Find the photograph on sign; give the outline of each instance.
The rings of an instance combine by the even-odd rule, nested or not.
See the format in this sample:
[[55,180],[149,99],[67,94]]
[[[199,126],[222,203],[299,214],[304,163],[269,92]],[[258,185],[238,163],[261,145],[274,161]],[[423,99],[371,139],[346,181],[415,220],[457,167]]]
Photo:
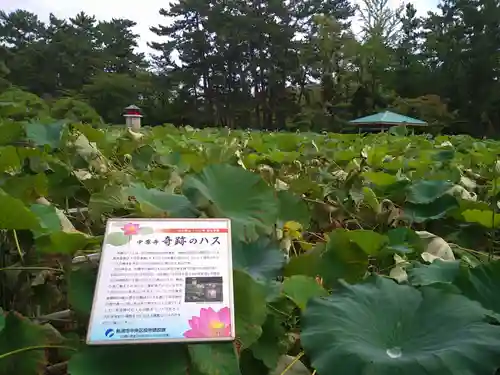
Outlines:
[[109,219],[106,226],[86,343],[90,345],[183,342],[231,341],[235,338],[230,219]]

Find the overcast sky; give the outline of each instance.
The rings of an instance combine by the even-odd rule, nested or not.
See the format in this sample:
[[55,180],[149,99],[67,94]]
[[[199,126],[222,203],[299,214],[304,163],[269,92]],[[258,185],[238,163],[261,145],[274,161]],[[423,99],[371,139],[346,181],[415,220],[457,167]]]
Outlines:
[[[133,20],[138,24],[135,31],[141,36],[140,43],[140,50],[147,51],[147,42],[155,39],[156,35],[149,31],[149,27],[165,23],[165,19],[157,13],[161,7],[168,7],[169,0],[142,0],[134,2],[128,1],[129,6],[124,6],[127,1],[85,0],[0,0],[0,10],[7,11],[12,11],[16,9],[22,9],[30,11],[39,15],[42,20],[48,20],[49,13],[54,13],[57,17],[66,18],[73,16],[82,10],[88,14],[95,15],[98,20],[108,20],[112,18],[127,18]],[[406,0],[414,3],[420,15],[424,15],[427,11],[435,8],[438,0]],[[391,0],[394,4],[398,4],[399,0]]]

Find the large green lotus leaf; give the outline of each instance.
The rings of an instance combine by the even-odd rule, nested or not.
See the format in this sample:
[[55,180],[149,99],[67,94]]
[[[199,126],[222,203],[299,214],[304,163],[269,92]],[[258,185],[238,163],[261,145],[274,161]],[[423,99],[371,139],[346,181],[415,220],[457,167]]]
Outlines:
[[40,224],[37,215],[28,209],[21,200],[18,199],[11,196],[1,189],[0,190],[0,205],[1,209],[0,214],[0,229],[31,229],[33,230],[40,229]]
[[262,284],[266,287],[266,301],[269,303],[275,301],[281,297],[281,295],[282,283],[275,279],[274,280],[266,281],[268,282]]
[[290,163],[298,159],[301,155],[300,153],[296,152],[284,152],[276,150],[269,152],[266,154],[267,158],[272,164],[277,163]]
[[278,149],[282,151],[286,151],[290,152],[293,151],[297,152],[297,145],[301,140],[299,136],[297,134],[293,133],[284,133],[278,135],[280,136],[276,136],[272,141],[272,145],[276,147]]
[[408,279],[411,284],[417,286],[423,286],[438,283],[451,283],[456,279],[459,274],[461,261],[444,261],[440,259],[436,259],[433,263],[426,265],[416,261],[411,267],[407,268]]
[[21,175],[9,177],[1,182],[1,186],[4,191],[14,197],[26,202],[33,201],[42,196],[48,196],[48,177],[43,173],[39,173],[34,175]]
[[262,326],[265,321],[267,313],[266,296],[266,291],[265,287],[253,279],[248,273],[238,270],[233,270],[234,292],[235,316],[236,335],[241,343],[242,350],[246,348],[256,342],[262,333]]
[[491,210],[468,209],[461,212],[462,219],[469,223],[474,223],[479,224],[487,228],[496,228],[500,227],[500,214],[495,213]]
[[259,175],[231,165],[209,165],[199,174],[187,176],[184,180],[183,192],[198,208],[203,209],[212,217],[225,217],[231,219],[233,235],[240,240],[248,242],[255,240],[262,234],[270,234],[274,229],[274,225],[278,217],[279,203],[272,190]]
[[302,200],[299,196],[295,195],[288,191],[279,191],[277,195],[279,202],[279,220],[284,222],[291,221],[299,222],[305,229],[309,226],[311,218],[307,204]]
[[390,127],[389,132],[389,134],[401,137],[407,136],[409,132],[407,127],[403,125],[398,125],[400,126],[394,126]]
[[[462,175],[461,176],[461,171],[458,167],[449,166],[445,169],[437,170],[433,171],[431,176],[429,177],[433,180],[440,180],[444,181],[444,180],[457,184],[459,183]],[[424,174],[427,178],[428,173]]]
[[28,319],[14,312],[8,312],[5,318],[3,330],[0,333],[0,375],[38,375],[43,374],[47,363],[46,351],[42,349],[17,352],[16,351],[35,346],[45,346],[55,344],[55,335],[52,335],[50,331],[42,326],[33,323]]
[[83,316],[89,316],[92,308],[93,299],[97,276],[97,269],[91,263],[85,264],[84,264],[74,268],[69,274],[68,287],[68,298],[70,306],[74,311]]
[[[52,155],[45,152],[47,148],[29,148],[17,148],[17,152],[19,156],[20,160],[29,165],[29,167],[33,172],[38,173],[42,173],[52,169],[52,172],[54,172],[59,168],[68,168],[56,155]],[[70,172],[67,170],[69,174]]]
[[374,232],[370,230],[355,230],[344,232],[349,237],[350,241],[357,245],[362,250],[367,254],[373,256],[377,254],[388,242],[388,238],[381,234]]
[[[21,140],[24,136],[24,132],[23,123],[20,122],[8,121],[6,119],[2,119],[2,123],[0,123],[0,145],[6,145],[11,144],[16,141]],[[9,103],[0,102],[0,109],[4,105]],[[13,105],[15,103],[11,103]]]
[[184,169],[190,169],[196,172],[201,172],[206,165],[207,164],[205,156],[197,152],[192,151],[182,150],[180,161],[176,164],[179,168]]
[[432,155],[433,160],[442,162],[444,161],[448,161],[453,160],[453,159],[455,156],[455,150],[453,149],[444,149],[436,152]]
[[363,173],[363,177],[376,185],[381,186],[388,186],[394,184],[398,182],[398,178],[394,175],[383,172],[375,172],[369,171],[371,172],[365,172]]
[[60,121],[50,124],[45,124],[37,122],[30,122],[25,125],[26,137],[27,140],[32,142],[36,146],[43,146],[47,145],[51,148],[56,148],[60,147],[61,142],[64,130],[65,130],[67,125],[64,121]]
[[152,160],[155,154],[155,149],[148,145],[143,146],[137,149],[131,154],[132,158],[132,164],[135,169],[140,170],[144,170],[148,167]]
[[156,167],[152,168],[149,168],[149,170],[142,172],[137,173],[137,179],[148,182],[148,185],[153,186],[162,186],[163,190],[168,193],[175,194],[177,189],[182,182],[181,178],[179,176],[179,180],[172,178],[173,173],[171,170],[161,167]]
[[289,185],[289,190],[299,195],[307,193],[311,198],[318,198],[323,196],[323,191],[322,187],[307,175],[303,175],[295,179],[286,180],[285,182]]
[[393,173],[397,173],[398,171],[403,169],[405,168],[405,164],[404,159],[402,156],[389,160],[388,160],[384,162],[382,167],[387,171],[389,171]]
[[467,210],[481,210],[479,211],[486,210],[486,211],[490,210],[490,206],[487,202],[481,201],[475,201],[463,199],[459,201],[460,207],[457,211],[459,211],[459,213],[463,212]]
[[391,185],[382,186],[378,186],[374,187],[375,193],[379,196],[383,196],[394,201],[400,201],[405,199],[405,192],[407,187],[411,182],[407,179],[402,179]]
[[101,129],[95,128],[88,124],[72,124],[73,129],[78,131],[82,133],[90,142],[95,142],[100,149],[107,147],[111,149],[114,145],[109,146],[106,141],[107,133]]
[[374,191],[368,187],[363,187],[362,190],[363,202],[369,206],[375,213],[379,213],[380,209],[380,203]]
[[498,293],[500,289],[500,261],[496,261],[488,262],[471,269],[462,269],[462,272],[458,276],[454,283],[462,292],[465,295],[471,299],[479,302],[486,308],[491,310],[500,315],[500,297]]
[[50,206],[39,204],[34,204],[30,206],[30,210],[37,216],[40,224],[41,229],[33,231],[36,238],[46,233],[51,233],[61,231],[62,227],[54,206]]
[[257,280],[268,280],[277,277],[285,263],[285,258],[284,254],[279,248],[279,244],[275,243],[266,237],[262,237],[256,241],[250,243],[246,243],[239,241],[233,241],[232,246],[232,250],[233,268],[244,270]]
[[195,366],[199,373],[205,375],[236,375],[240,374],[239,366],[235,348],[233,343],[212,343],[208,344],[196,344],[188,346],[189,354],[191,359],[191,363]]
[[365,155],[366,161],[369,166],[376,168],[381,167],[384,159],[387,155],[388,151],[388,147],[383,146],[378,144],[376,147],[365,146],[362,152],[362,156]]
[[257,375],[255,374],[264,375],[269,375],[269,369],[263,362],[263,361],[255,357],[250,349],[240,351],[240,359],[239,357],[240,368],[242,375]]
[[321,256],[324,251],[325,247],[325,243],[319,243],[312,250],[307,252],[291,258],[284,268],[284,276],[290,277],[294,275],[305,275],[315,277],[321,274],[322,270],[321,264],[322,262]]
[[198,213],[191,203],[184,195],[172,194],[156,189],[147,189],[143,184],[134,184],[125,190],[128,196],[134,197],[138,204],[141,213],[145,214],[149,217],[154,216],[180,218],[196,218]]
[[418,204],[428,204],[433,202],[437,199],[443,196],[448,190],[452,188],[454,184],[452,182],[441,180],[421,180],[414,183],[408,187],[407,201],[411,203]]
[[373,275],[362,284],[344,286],[344,290],[325,298],[311,299],[303,316],[302,344],[318,374],[329,374],[334,373],[356,375],[397,375],[446,374],[491,375],[500,365],[500,327],[485,323],[486,310],[476,302],[456,293],[449,293],[443,288],[423,287],[419,290],[407,285],[400,285],[389,279]]
[[89,346],[75,354],[70,360],[68,366],[68,375],[127,375],[150,374],[187,375],[188,362],[185,348],[179,345],[171,344],[165,345],[157,344],[155,345],[126,345],[122,346],[96,347]]
[[332,156],[334,161],[337,163],[351,161],[356,158],[359,157],[359,152],[355,150],[347,149],[349,150],[339,150],[335,152]]
[[115,186],[111,185],[113,186],[108,186],[98,192],[91,195],[88,206],[89,214],[92,219],[97,220],[101,218],[101,215],[110,214],[115,210],[122,209],[129,204],[128,197],[126,194],[126,190],[121,186]]
[[281,355],[285,354],[288,350],[290,340],[288,337],[282,321],[283,315],[268,314],[265,322],[263,326],[263,330],[262,334],[256,342],[250,346],[249,350],[252,352],[254,357],[260,360],[265,364],[267,368],[271,369],[275,368]]
[[6,172],[12,174],[20,171],[21,167],[21,161],[17,151],[14,146],[6,146],[4,147],[0,147],[0,172]]
[[406,254],[404,253],[420,252],[424,250],[424,246],[423,242],[419,236],[412,230],[408,228],[402,227],[389,230],[386,234],[388,238],[388,243],[385,249],[392,252],[401,253]]
[[35,243],[38,251],[45,253],[57,254],[72,255],[76,252],[84,249],[89,242],[89,238],[82,233],[78,232],[69,232],[60,231],[44,235],[37,238]]
[[412,220],[413,222],[418,223],[422,223],[429,220],[436,220],[445,217],[447,213],[454,209],[459,207],[459,203],[457,202],[456,198],[450,195],[444,195],[438,198],[431,203],[425,204],[420,204],[406,203],[404,208],[405,216]]
[[336,283],[338,279],[343,279],[349,282],[354,282],[358,281],[365,275],[368,265],[369,255],[365,252],[356,244],[352,240],[348,230],[338,229],[328,234],[328,241],[326,245],[325,250],[321,256],[321,260],[319,265],[321,270],[319,273],[324,279],[325,284],[330,286]]
[[306,307],[307,303],[311,298],[325,296],[329,293],[320,285],[318,283],[315,278],[310,277],[302,275],[296,275],[289,278],[286,278],[283,283],[283,294],[291,300],[303,311]]
[[[65,199],[72,197],[78,197],[82,190],[82,184],[75,173],[71,173],[68,169],[68,167],[51,160],[50,167],[45,168],[41,167],[36,167],[40,170],[45,170],[50,168],[52,173],[47,174],[49,197],[65,202]],[[107,180],[97,178],[88,180],[85,182],[94,184],[94,188],[101,188],[103,184],[107,183]],[[36,161],[37,165],[38,164],[44,161]],[[29,167],[33,170],[33,165]]]

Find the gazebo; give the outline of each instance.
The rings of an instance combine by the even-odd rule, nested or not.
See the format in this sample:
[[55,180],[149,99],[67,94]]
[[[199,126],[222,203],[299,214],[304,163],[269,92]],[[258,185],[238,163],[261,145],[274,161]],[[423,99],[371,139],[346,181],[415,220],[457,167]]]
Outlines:
[[424,121],[406,116],[395,113],[388,111],[387,111],[363,117],[353,120],[349,121],[350,124],[354,125],[362,132],[372,132],[383,131],[393,126],[399,126],[404,125],[408,127],[424,127],[429,125]]

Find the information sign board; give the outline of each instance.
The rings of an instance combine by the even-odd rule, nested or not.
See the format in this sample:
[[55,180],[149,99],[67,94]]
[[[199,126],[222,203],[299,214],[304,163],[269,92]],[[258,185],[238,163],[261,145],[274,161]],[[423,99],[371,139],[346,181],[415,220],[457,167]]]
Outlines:
[[233,341],[235,337],[230,219],[110,219],[107,223],[87,337],[87,345],[183,342],[223,341]]

